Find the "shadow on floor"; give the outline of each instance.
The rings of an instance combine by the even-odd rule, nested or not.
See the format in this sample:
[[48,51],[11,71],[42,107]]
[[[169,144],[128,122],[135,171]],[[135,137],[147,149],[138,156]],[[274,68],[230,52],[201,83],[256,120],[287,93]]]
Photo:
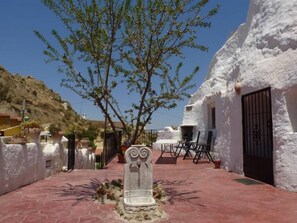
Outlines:
[[247,185],[256,185],[263,184],[263,183],[252,179],[246,178],[240,178],[238,179],[233,179],[234,181]]
[[203,207],[205,206],[200,202],[200,196],[198,195],[202,192],[199,190],[191,190],[183,189],[185,190],[180,190],[179,191],[180,187],[184,187],[185,185],[189,185],[193,184],[189,181],[185,180],[172,180],[174,181],[168,180],[157,180],[159,181],[155,181],[155,183],[159,184],[163,187],[166,187],[165,191],[166,197],[166,201],[162,201],[162,203],[168,203],[172,205],[177,203],[181,201],[189,203],[189,205],[197,205]]
[[177,159],[174,157],[160,157],[156,160],[155,164],[175,164],[177,163]]
[[77,185],[74,185],[70,183],[66,183],[64,186],[53,186],[48,190],[53,190],[60,198],[67,199],[71,199],[75,198],[77,204],[79,201],[86,200],[92,200],[94,197],[99,186],[101,182],[98,179],[92,178],[89,183]]

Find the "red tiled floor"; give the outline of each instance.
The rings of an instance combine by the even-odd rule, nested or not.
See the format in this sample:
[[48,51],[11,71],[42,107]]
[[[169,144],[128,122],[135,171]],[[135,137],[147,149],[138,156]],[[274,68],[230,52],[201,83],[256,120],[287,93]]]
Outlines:
[[[157,160],[161,151],[153,151],[154,181],[161,183],[165,189],[168,200],[160,204],[165,213],[165,218],[154,222],[171,223],[194,222],[205,223],[220,222],[225,223],[278,222],[295,223],[297,218],[297,193],[285,191],[266,184],[245,185],[234,180],[243,178],[242,176],[219,169],[214,169],[212,164],[204,163],[193,164],[191,159],[184,160],[179,157],[176,163],[170,158],[168,153],[163,155],[167,158]],[[119,164],[115,158],[104,170],[76,170],[70,173],[60,173],[7,194],[0,196],[0,223],[27,222],[40,223],[60,222],[64,223],[73,222],[77,223],[88,222],[106,222],[111,223],[124,222],[116,213],[112,204],[102,204],[93,201],[92,197],[97,187],[102,181],[123,178],[123,164]]]

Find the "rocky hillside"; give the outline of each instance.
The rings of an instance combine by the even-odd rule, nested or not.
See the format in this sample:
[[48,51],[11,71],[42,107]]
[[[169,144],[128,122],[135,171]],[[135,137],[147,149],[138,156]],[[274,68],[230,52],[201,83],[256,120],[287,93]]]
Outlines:
[[60,95],[56,93],[51,89],[48,89],[46,85],[41,81],[35,79],[31,76],[23,76],[16,74],[11,74],[2,67],[0,65],[0,113],[5,113],[13,116],[22,117],[23,101],[26,100],[27,107],[27,111],[26,115],[30,117],[31,120],[37,120],[44,124],[50,123],[55,121],[61,123],[64,130],[73,123],[80,124],[85,121],[80,119],[79,115],[74,111],[68,103],[62,100]]

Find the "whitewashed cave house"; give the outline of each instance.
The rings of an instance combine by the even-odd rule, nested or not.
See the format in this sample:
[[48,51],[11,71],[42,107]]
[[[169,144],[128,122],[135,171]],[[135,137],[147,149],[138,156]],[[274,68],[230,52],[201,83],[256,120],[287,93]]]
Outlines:
[[297,191],[297,47],[297,0],[286,1],[282,0],[251,0],[246,22],[240,26],[229,38],[220,50],[215,54],[210,65],[208,73],[204,82],[197,91],[193,94],[184,110],[183,121],[181,125],[181,131],[192,131],[193,137],[200,131],[213,130],[215,137],[212,149],[216,157],[222,160],[222,164],[225,169],[288,190]]

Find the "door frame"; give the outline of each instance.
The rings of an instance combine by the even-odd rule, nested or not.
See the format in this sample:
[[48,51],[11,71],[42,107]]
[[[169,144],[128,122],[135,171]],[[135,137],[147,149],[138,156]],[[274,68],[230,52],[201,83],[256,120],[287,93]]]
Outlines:
[[272,117],[271,94],[271,88],[269,87],[246,94],[241,96],[242,106],[242,122],[243,154],[243,169],[245,176],[250,177],[269,184],[274,185],[274,181],[273,144],[273,130]]

